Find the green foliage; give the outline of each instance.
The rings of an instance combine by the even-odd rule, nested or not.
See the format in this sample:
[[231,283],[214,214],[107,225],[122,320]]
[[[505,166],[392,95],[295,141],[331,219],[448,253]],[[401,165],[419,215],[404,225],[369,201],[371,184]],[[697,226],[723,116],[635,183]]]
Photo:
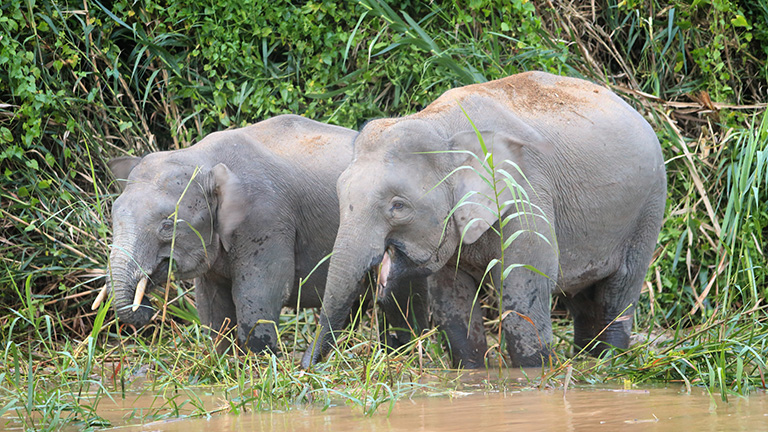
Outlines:
[[[209,131],[233,125],[243,125],[254,120],[288,112],[303,112],[312,117],[326,117],[329,100],[308,100],[303,94],[316,92],[319,84],[337,81],[343,73],[342,48],[350,36],[350,23],[355,9],[353,3],[325,1],[298,6],[286,1],[270,2],[248,1],[244,2],[175,2],[168,6],[149,1],[142,10],[135,12],[127,4],[120,5],[126,23],[132,26],[144,26],[145,40],[128,39],[127,44],[139,42],[131,53],[131,59],[137,63],[150,48],[148,40],[160,46],[147,55],[159,56],[172,72],[167,81],[167,93],[184,105],[191,101],[197,123],[195,130]],[[187,117],[170,127],[183,128],[192,118]],[[148,16],[159,16],[151,27],[145,25]],[[148,66],[143,75],[150,75]]]

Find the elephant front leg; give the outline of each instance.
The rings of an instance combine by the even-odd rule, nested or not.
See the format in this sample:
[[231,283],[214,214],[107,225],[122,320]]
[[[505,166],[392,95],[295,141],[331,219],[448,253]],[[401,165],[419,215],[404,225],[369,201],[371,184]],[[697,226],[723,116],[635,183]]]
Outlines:
[[[551,296],[556,286],[559,267],[559,258],[553,225],[554,221],[540,215],[554,215],[551,204],[542,200],[534,212],[519,216],[508,223],[504,229],[505,240],[515,237],[504,253],[503,266],[496,265],[494,281],[499,292],[502,308],[500,317],[506,344],[512,367],[538,367],[551,361],[552,351]],[[538,189],[539,196],[544,197],[544,190]],[[503,282],[498,282],[504,274]]]
[[550,313],[550,284],[542,280],[543,276],[535,275],[530,270],[518,269],[522,272],[530,273],[524,276],[508,276],[504,283],[504,289],[501,294],[503,307],[502,317],[504,336],[513,367],[537,367],[549,361],[551,355],[552,333]]
[[476,292],[480,288],[474,278],[465,272],[449,265],[429,277],[429,303],[434,322],[446,336],[449,345],[454,367],[477,368],[482,368],[487,347],[482,320],[482,314],[479,301],[476,301]]
[[220,354],[226,352],[231,346],[230,332],[237,324],[236,308],[232,298],[231,281],[227,278],[210,272],[195,280],[195,297],[198,314],[201,324],[210,329],[212,335],[217,344],[216,349]]
[[410,341],[412,335],[417,335],[428,326],[428,312],[427,301],[428,291],[426,278],[421,277],[397,281],[393,288],[380,291],[378,295],[383,297],[377,298],[378,305],[384,312],[386,323],[390,328],[383,330],[381,340],[389,349],[396,349]]
[[277,327],[280,311],[294,284],[294,258],[292,245],[282,244],[275,242],[266,242],[259,250],[251,253],[261,259],[255,261],[238,263],[233,272],[233,284],[232,293],[237,315],[239,344],[244,348],[257,353],[266,350],[277,351],[278,345]]
[[[556,284],[557,270],[557,255],[553,249],[540,240],[532,240],[519,238],[521,248],[516,250],[514,254],[507,254],[505,265],[507,269],[514,266],[504,278],[500,295],[503,308],[501,317],[507,349],[513,367],[537,367],[550,361],[552,340],[551,307],[551,295]],[[527,262],[538,271],[535,271],[519,265]],[[529,248],[525,248],[523,242],[528,242]],[[529,247],[538,244],[539,247]]]

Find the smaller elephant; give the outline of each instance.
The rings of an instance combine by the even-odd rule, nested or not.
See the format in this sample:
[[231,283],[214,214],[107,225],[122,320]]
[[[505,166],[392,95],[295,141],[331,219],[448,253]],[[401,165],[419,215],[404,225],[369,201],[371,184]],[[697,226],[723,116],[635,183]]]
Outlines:
[[339,177],[340,224],[331,258],[315,350],[305,352],[301,365],[308,368],[329,351],[336,331],[342,329],[352,301],[358,296],[357,280],[371,268],[381,266],[383,291],[403,277],[428,277],[428,295],[433,321],[445,332],[456,364],[482,367],[486,348],[479,304],[473,299],[480,284],[493,283],[501,304],[500,319],[512,366],[540,366],[550,358],[552,339],[550,313],[551,295],[561,296],[574,319],[575,345],[597,356],[611,347],[627,348],[634,311],[659,233],[666,200],[666,180],[663,155],[655,132],[640,114],[608,89],[582,80],[533,71],[490,82],[449,90],[420,112],[400,118],[369,121],[356,138],[353,162]]
[[94,307],[109,293],[114,293],[113,305],[120,320],[138,327],[147,324],[155,312],[142,291],[165,283],[170,269],[179,280],[195,279],[195,300],[201,323],[215,331],[225,331],[237,325],[238,344],[255,352],[277,348],[275,327],[282,307],[320,307],[328,264],[314,268],[331,252],[338,225],[339,214],[335,185],[339,175],[351,160],[355,131],[314,121],[294,115],[282,115],[239,129],[212,133],[190,148],[155,153],[142,157],[124,157],[111,160],[108,165],[120,185],[121,193],[112,206],[113,239],[107,283]]

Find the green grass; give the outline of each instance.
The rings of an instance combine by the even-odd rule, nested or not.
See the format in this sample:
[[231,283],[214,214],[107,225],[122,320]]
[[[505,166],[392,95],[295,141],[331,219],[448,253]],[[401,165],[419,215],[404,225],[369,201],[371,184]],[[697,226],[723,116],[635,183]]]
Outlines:
[[[99,427],[108,424],[97,412],[99,402],[140,392],[158,395],[158,402],[132,420],[348,403],[367,413],[390,409],[394,400],[416,392],[437,392],[460,384],[445,377],[426,387],[416,383],[450,364],[437,331],[426,334],[401,351],[388,355],[377,346],[378,316],[365,310],[326,364],[310,372],[298,370],[296,357],[314,336],[316,312],[284,313],[279,324],[283,355],[218,355],[185,297],[171,298],[166,321],[135,334],[114,322],[111,310],[90,311],[90,304],[103,282],[110,239],[110,206],[114,189],[104,164],[109,157],[185,147],[211,132],[290,112],[356,129],[367,119],[415,112],[449,88],[533,69],[589,78],[616,91],[643,113],[658,133],[667,162],[669,190],[666,218],[636,315],[635,336],[644,340],[625,352],[606,360],[571,359],[572,328],[566,319],[554,322],[557,361],[552,369],[529,375],[531,386],[561,386],[571,379],[581,383],[623,383],[678,382],[684,386],[705,388],[724,399],[765,388],[766,326],[768,211],[768,124],[765,94],[768,58],[768,2],[719,0],[700,2],[641,0],[563,3],[490,0],[466,2],[406,2],[402,9],[382,0],[353,2],[311,1],[300,5],[256,2],[115,2],[110,10],[95,2],[12,2],[0,8],[0,358],[0,415],[29,429],[56,430],[68,425]],[[226,395],[225,407],[204,407],[197,389],[214,387]],[[491,313],[486,319],[490,346],[499,345],[497,326]],[[189,283],[172,284],[180,294],[189,291]],[[493,298],[482,299],[486,310],[496,307]],[[503,354],[493,351],[491,361],[504,363]],[[508,385],[501,379],[490,388]]]

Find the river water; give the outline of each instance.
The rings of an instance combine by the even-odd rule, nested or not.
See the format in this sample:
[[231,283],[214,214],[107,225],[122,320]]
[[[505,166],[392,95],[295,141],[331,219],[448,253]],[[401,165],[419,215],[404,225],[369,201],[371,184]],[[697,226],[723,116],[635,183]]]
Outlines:
[[[103,401],[100,407],[101,415],[112,420],[114,425],[124,425],[133,412],[133,425],[119,427],[119,431],[172,431],[187,432],[210,431],[314,431],[478,431],[482,430],[557,431],[669,431],[678,432],[697,431],[768,431],[768,396],[764,392],[754,393],[747,397],[730,396],[728,402],[722,401],[718,395],[709,395],[705,389],[694,387],[689,395],[682,386],[669,386],[625,390],[587,387],[571,388],[564,394],[563,390],[518,389],[502,392],[445,392],[440,396],[431,397],[421,394],[410,398],[400,399],[389,414],[389,405],[384,405],[373,415],[365,416],[360,408],[341,404],[324,410],[317,408],[299,408],[287,411],[251,412],[237,414],[216,414],[206,418],[155,421],[136,426],[144,396],[115,402]],[[212,399],[205,404],[217,402]]]
[[[675,432],[736,431],[768,431],[768,393],[758,390],[745,398],[730,394],[726,403],[718,394],[710,394],[703,387],[692,387],[689,392],[681,385],[612,388],[603,384],[592,386],[584,385],[544,389],[532,388],[528,379],[520,370],[500,373],[496,371],[438,373],[419,380],[410,397],[404,396],[392,405],[384,402],[372,415],[366,415],[360,407],[347,404],[340,398],[325,409],[315,406],[301,405],[286,411],[254,411],[248,406],[248,412],[232,413],[223,388],[179,389],[166,396],[150,392],[127,392],[124,398],[114,393],[99,400],[96,413],[111,424],[111,431],[171,431],[188,432],[221,431],[227,432],[266,431],[280,432],[371,431],[514,431],[560,432],[577,431],[666,431]],[[22,426],[10,412],[0,418],[0,430],[21,430]],[[65,431],[81,430],[81,424],[64,427]],[[194,413],[214,413],[204,417],[193,417]]]
[[165,420],[139,426],[121,427],[120,431],[173,431],[186,432],[209,431],[384,431],[477,431],[484,430],[555,431],[559,432],[574,431],[757,431],[768,430],[768,398],[764,395],[753,395],[748,398],[733,398],[727,403],[713,400],[705,392],[695,391],[688,395],[670,388],[642,391],[570,390],[564,399],[561,391],[525,391],[503,394],[472,394],[460,397],[421,397],[398,401],[390,415],[385,408],[371,416],[365,416],[357,409],[345,406],[331,407],[324,411],[317,409],[300,409],[283,412],[269,412],[213,415],[208,419]]

